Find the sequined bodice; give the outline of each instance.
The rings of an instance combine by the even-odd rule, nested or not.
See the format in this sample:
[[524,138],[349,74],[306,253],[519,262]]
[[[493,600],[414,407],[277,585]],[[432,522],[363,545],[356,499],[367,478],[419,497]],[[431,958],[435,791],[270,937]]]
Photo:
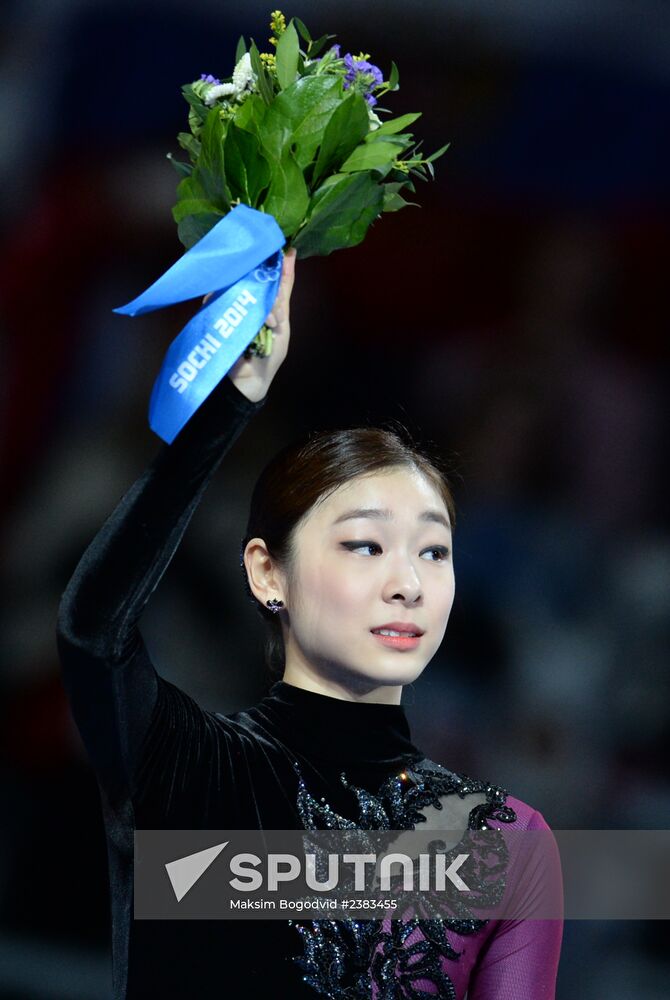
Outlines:
[[[400,764],[373,790],[351,782],[345,770],[339,773],[339,786],[348,792],[352,811],[347,815],[335,810],[326,796],[314,796],[298,759],[291,759],[297,781],[296,804],[302,826],[307,830],[409,831],[426,822],[430,811],[433,828],[438,826],[433,817],[452,812],[444,807],[453,800],[469,804],[465,828],[472,831],[487,829],[489,818],[506,824],[515,820],[515,812],[505,804],[506,796],[504,789],[454,773],[421,755],[411,743],[405,715],[400,706],[347,704],[342,714],[347,716],[347,733],[361,755],[372,758],[398,749]],[[289,921],[302,940],[302,953],[294,957],[305,982],[320,996],[335,1000],[401,1000],[430,995],[456,1000],[456,993],[445,964],[458,961],[459,952],[449,940],[448,930],[464,936],[478,933],[488,921],[466,918]],[[299,737],[284,731],[288,746],[296,742],[304,753],[311,736],[313,753],[319,755],[320,734],[344,706],[336,700],[281,684],[272,689],[275,696],[286,701],[274,721],[276,725],[289,716],[287,704],[299,705],[303,712]],[[453,817],[443,828],[453,829]]]

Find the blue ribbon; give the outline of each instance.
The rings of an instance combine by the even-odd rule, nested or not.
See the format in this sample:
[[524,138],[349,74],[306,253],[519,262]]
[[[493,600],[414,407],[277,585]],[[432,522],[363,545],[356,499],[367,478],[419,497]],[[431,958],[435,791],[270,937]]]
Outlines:
[[149,426],[169,444],[230,369],[256,335],[274,304],[281,277],[284,236],[274,217],[239,204],[230,212],[145,291],[127,305],[113,309],[115,313],[134,316],[214,292],[212,299],[185,326],[169,347],[153,388],[149,408]]

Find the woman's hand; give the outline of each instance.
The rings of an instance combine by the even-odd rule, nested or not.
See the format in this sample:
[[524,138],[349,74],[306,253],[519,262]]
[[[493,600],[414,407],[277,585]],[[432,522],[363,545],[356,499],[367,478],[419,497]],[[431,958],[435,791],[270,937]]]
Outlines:
[[[281,281],[278,293],[271,311],[265,320],[265,325],[272,329],[273,341],[271,355],[264,357],[252,356],[246,359],[243,354],[229,371],[228,376],[239,391],[251,401],[256,402],[264,398],[276,373],[287,355],[290,337],[290,300],[295,274],[296,251],[290,248],[284,256]],[[202,301],[207,302],[209,295]]]

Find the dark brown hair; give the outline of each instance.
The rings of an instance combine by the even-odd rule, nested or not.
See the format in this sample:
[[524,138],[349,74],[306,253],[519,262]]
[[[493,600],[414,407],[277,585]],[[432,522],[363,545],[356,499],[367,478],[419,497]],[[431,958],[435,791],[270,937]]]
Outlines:
[[[456,517],[454,499],[442,461],[417,445],[402,424],[392,428],[362,427],[314,432],[284,447],[263,469],[253,490],[247,527],[241,550],[242,554],[251,538],[262,537],[272,558],[285,570],[290,570],[294,532],[300,522],[316,504],[356,477],[396,467],[409,467],[422,472],[435,488],[445,503],[454,530]],[[272,676],[280,676],[284,666],[284,647],[279,617],[258,602],[251,591],[241,558],[248,593],[271,630],[266,646],[266,659]]]

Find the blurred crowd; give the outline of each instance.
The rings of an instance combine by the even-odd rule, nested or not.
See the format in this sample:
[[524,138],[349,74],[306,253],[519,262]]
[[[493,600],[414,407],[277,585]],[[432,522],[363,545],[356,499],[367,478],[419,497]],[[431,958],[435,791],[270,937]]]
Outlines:
[[[525,4],[509,4],[509,23],[487,3],[420,5],[410,17],[399,4],[360,7],[303,1],[299,14],[316,34],[334,31],[347,50],[370,52],[382,67],[399,62],[401,90],[386,101],[395,112],[425,111],[416,127],[429,151],[451,139],[433,184],[420,185],[417,207],[384,217],[359,248],[298,263],[291,352],[266,405],[225,460],[145,616],[142,628],[160,671],[209,708],[228,713],[253,703],[269,689],[260,623],[244,592],[237,558],[251,489],[263,464],[293,435],[317,427],[398,421],[447,459],[459,510],[454,542],[456,600],[442,649],[404,699],[416,744],[448,767],[496,782],[539,809],[553,828],[670,828],[668,614],[670,543],[662,447],[667,437],[664,267],[668,217],[668,76],[670,31],[655,0],[602,8],[601,31],[572,18],[573,5],[555,3],[546,23]],[[60,595],[82,551],[120,497],[161,445],[146,426],[146,403],[165,350],[193,310],[187,305],[129,320],[110,311],[136,295],[182,253],[170,214],[177,178],[166,157],[187,117],[179,86],[205,72],[227,75],[240,32],[264,39],[267,9],[250,3],[243,16],[203,0],[181,3],[10,0],[0,28],[1,216],[0,279],[3,391],[1,432],[2,645],[0,656],[0,996],[3,1000],[89,1000],[111,996],[106,854],[97,787],[68,711],[55,650],[55,617]],[[558,1000],[656,1000],[667,995],[668,970],[664,922],[571,922],[566,925]]]

